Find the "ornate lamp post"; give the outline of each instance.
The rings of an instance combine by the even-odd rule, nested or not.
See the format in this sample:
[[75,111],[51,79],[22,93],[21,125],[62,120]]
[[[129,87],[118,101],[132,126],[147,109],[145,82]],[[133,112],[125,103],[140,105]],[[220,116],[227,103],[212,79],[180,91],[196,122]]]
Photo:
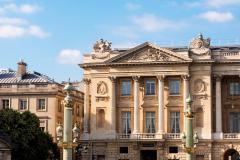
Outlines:
[[74,90],[73,86],[69,83],[64,87],[64,89],[67,93],[67,95],[64,100],[64,125],[59,124],[57,128],[56,129],[58,145],[63,148],[63,160],[72,160],[73,155],[72,154],[72,149],[77,146],[77,142],[79,138],[79,134],[80,130],[77,124],[75,123],[73,130],[72,127],[72,115],[73,99],[71,95],[70,96],[72,90]]
[[186,160],[194,160],[195,158],[196,145],[198,142],[198,136],[196,132],[193,135],[193,125],[194,113],[191,106],[192,101],[190,96],[189,96],[186,101],[187,105],[187,108],[184,114],[186,121],[186,133],[183,132],[181,137],[182,139],[184,149],[186,153]]

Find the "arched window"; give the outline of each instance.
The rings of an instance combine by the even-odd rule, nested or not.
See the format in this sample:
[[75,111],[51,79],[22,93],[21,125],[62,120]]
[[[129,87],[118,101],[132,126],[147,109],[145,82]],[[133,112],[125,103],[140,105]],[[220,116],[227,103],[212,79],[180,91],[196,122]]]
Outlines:
[[203,113],[203,109],[201,108],[197,108],[196,113],[196,117],[195,115],[196,121],[196,127],[203,127],[204,118]]
[[104,127],[105,119],[105,113],[104,109],[100,109],[99,111],[98,109],[97,120],[97,127],[99,128],[103,128]]

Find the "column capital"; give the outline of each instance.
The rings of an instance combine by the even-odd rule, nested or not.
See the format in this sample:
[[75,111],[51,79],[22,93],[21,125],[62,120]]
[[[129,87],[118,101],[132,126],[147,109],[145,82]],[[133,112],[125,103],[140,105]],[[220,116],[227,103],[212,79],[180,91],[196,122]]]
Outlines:
[[188,74],[184,75],[181,75],[182,79],[185,81],[189,81],[190,79],[190,75]]
[[138,81],[140,78],[140,76],[132,76],[132,79],[137,82],[138,82]]
[[109,76],[108,78],[110,79],[112,83],[116,83],[116,81],[117,77],[115,76]]
[[164,81],[165,75],[160,75],[156,76],[158,80],[163,81]]
[[85,85],[89,85],[91,83],[91,79],[89,78],[83,78],[83,81]]
[[221,80],[223,76],[219,74],[215,74],[214,77],[216,80],[217,81],[221,81]]

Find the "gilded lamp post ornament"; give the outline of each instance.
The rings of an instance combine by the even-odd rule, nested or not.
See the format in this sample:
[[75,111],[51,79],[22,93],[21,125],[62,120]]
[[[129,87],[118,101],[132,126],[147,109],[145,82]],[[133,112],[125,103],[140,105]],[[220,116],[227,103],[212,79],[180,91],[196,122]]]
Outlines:
[[187,106],[187,108],[184,114],[186,121],[186,131],[182,133],[181,137],[183,144],[184,150],[186,153],[186,160],[191,160],[195,159],[196,145],[198,142],[198,136],[196,132],[193,135],[193,125],[194,113],[191,106],[192,102],[190,95],[186,100]]
[[63,126],[59,123],[56,129],[58,145],[59,147],[63,148],[63,160],[72,160],[73,156],[72,151],[73,147],[76,147],[79,137],[80,131],[79,126],[76,122],[73,129],[72,128],[72,115],[73,99],[71,95],[71,93],[74,89],[74,87],[69,82],[64,88],[65,92],[66,90],[67,95],[64,100],[64,122]]

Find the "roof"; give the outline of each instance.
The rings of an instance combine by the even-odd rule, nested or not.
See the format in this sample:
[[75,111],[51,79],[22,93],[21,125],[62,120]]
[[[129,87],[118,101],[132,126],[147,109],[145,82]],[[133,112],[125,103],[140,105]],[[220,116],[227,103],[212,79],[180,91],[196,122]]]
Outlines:
[[16,75],[16,71],[9,69],[3,69],[1,70],[0,71],[0,84],[21,84],[38,83],[44,83],[42,84],[57,83],[53,81],[55,80],[49,78],[49,77],[42,74],[34,71],[34,72],[27,71],[27,72],[20,80]]

